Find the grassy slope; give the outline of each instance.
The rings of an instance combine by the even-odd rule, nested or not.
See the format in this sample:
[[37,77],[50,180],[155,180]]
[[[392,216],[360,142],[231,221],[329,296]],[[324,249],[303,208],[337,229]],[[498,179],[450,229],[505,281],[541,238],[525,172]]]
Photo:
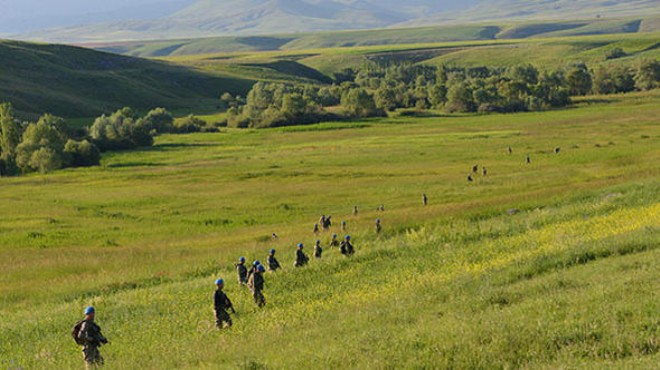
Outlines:
[[[632,66],[641,58],[658,58],[660,50],[657,45],[658,33],[647,34],[627,34],[529,39],[452,42],[438,43],[362,46],[322,49],[290,50],[259,52],[238,52],[202,55],[169,57],[163,59],[171,62],[191,66],[215,73],[275,81],[325,82],[314,72],[318,71],[328,76],[345,68],[358,68],[370,61],[375,60],[385,61],[390,60],[437,64],[446,63],[460,65],[485,65],[506,66],[519,64],[523,61],[545,68],[554,69],[576,61],[583,61],[592,65],[605,62],[605,52],[618,46],[631,55],[624,58],[608,61],[608,63],[624,63]],[[291,67],[284,69],[272,68],[279,63]],[[301,65],[310,68],[302,70]]]
[[388,45],[458,41],[529,38],[536,37],[567,36],[649,32],[657,31],[656,23],[659,19],[657,15],[650,15],[645,17],[601,20],[545,21],[482,23],[458,25],[354,31],[339,31],[282,35],[274,35],[266,37],[217,37],[193,39],[114,43],[106,44],[89,44],[89,46],[112,52],[144,57],[182,56],[226,52],[284,50],[296,50],[360,46]]
[[137,59],[68,46],[35,44],[0,40],[0,101],[10,101],[21,111],[40,114],[46,112],[73,117],[96,115],[129,105],[143,110],[163,105],[169,108],[192,107],[199,109],[214,105],[221,91],[245,92],[250,87],[250,81],[234,77],[211,76],[195,70],[162,62]]
[[[80,367],[81,357],[66,332],[87,303],[98,306],[100,323],[114,343],[103,349],[109,368],[165,368],[270,367],[274,368],[451,366],[456,368],[513,367],[652,368],[658,362],[659,218],[658,185],[659,93],[584,100],[577,108],[543,113],[371,120],[360,123],[332,123],[298,128],[160,137],[154,149],[106,155],[102,167],[1,180],[0,231],[0,317],[0,367],[69,368]],[[266,294],[269,304],[264,310],[255,310],[247,294],[230,283],[227,290],[237,307],[236,327],[224,334],[212,329],[210,299],[213,277],[220,275],[232,280],[231,262],[239,255],[259,259],[274,245],[286,271],[267,275]],[[351,260],[345,260],[329,249],[322,260],[295,272],[290,267],[295,242],[312,243],[311,226],[321,213],[331,213],[336,223],[346,218],[359,253]],[[489,176],[469,185],[464,178],[474,162],[489,167]],[[375,217],[383,218],[385,234],[377,238],[371,230]],[[423,209],[419,204],[422,191],[429,193],[431,205]],[[348,216],[353,204],[361,205],[360,217]],[[381,202],[387,207],[384,215],[372,211]],[[282,237],[274,244],[268,237],[273,230]],[[516,207],[522,212],[509,217],[504,210]],[[524,153],[532,153],[532,165],[524,165]],[[506,145],[514,147],[514,156],[505,155]],[[559,156],[551,153],[555,145],[563,148]]]

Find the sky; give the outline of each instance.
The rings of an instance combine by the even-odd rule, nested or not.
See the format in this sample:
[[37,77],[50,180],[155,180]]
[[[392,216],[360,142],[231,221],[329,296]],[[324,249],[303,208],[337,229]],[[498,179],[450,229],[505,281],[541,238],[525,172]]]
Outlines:
[[70,26],[88,23],[92,23],[125,19],[140,19],[157,18],[174,12],[193,2],[193,0],[0,0],[0,33],[7,34],[25,32],[32,30],[54,27]]

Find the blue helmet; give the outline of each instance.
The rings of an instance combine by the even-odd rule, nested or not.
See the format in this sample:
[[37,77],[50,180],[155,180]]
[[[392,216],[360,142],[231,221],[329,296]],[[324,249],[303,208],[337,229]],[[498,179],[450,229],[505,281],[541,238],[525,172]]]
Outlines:
[[92,306],[90,306],[86,308],[84,312],[86,316],[90,314],[95,313],[95,308]]
[[332,237],[333,239],[337,237],[337,234],[333,234]]
[[245,261],[245,257],[241,257],[243,256],[239,257],[239,262],[244,263]]
[[216,280],[215,283],[217,285],[223,284],[224,282],[224,280],[220,278]]
[[302,248],[303,248],[303,243],[299,243],[297,246],[299,249]]
[[265,267],[263,265],[259,265],[257,268],[257,271],[261,272],[265,272]]
[[350,235],[346,235],[345,238],[346,240],[350,240],[351,239]]
[[253,266],[257,266],[261,265],[260,261],[256,260],[253,262]]
[[376,219],[376,223],[380,223],[380,219]]
[[270,254],[275,254],[276,250],[275,249],[271,249],[270,252]]

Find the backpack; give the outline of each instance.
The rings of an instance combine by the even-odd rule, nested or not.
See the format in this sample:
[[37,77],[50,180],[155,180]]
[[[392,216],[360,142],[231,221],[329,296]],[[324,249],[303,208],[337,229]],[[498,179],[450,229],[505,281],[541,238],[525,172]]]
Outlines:
[[84,343],[82,339],[83,338],[79,338],[79,334],[83,323],[86,321],[84,320],[80,320],[82,321],[77,322],[74,326],[71,333],[74,340],[78,345],[83,345]]

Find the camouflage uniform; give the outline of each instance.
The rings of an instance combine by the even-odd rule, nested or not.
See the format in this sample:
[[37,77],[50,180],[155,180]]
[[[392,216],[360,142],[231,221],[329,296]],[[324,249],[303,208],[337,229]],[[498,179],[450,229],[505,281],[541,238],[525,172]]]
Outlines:
[[339,247],[340,243],[339,242],[335,236],[333,236],[332,241],[331,239],[330,246],[331,248],[335,247]]
[[247,268],[244,263],[238,263],[234,265],[237,271],[239,285],[244,285],[247,283],[248,277],[248,272]]
[[248,286],[252,292],[254,300],[258,307],[263,307],[265,304],[265,298],[262,292],[264,286],[264,282],[263,275],[259,272],[255,272],[250,276],[250,280],[248,282]]
[[216,290],[214,294],[214,305],[216,321],[216,326],[221,329],[222,329],[225,322],[229,328],[232,326],[232,320],[227,310],[231,309],[233,312],[233,307],[232,303],[225,293],[221,290]]
[[104,360],[99,351],[99,347],[103,344],[107,343],[107,339],[101,334],[101,328],[92,320],[85,320],[82,325],[78,334],[78,337],[83,344],[82,352],[83,352],[86,368],[89,369],[95,367],[104,365]]

